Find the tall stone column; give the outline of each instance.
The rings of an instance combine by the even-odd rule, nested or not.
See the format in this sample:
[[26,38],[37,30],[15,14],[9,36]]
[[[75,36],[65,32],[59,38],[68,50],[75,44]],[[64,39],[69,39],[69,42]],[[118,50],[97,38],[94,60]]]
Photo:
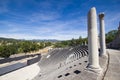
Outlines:
[[89,71],[90,70],[95,72],[99,72],[98,73],[102,70],[101,69],[99,65],[99,60],[98,47],[98,43],[97,39],[98,41],[97,30],[97,21],[96,10],[94,6],[93,8],[91,8],[88,14],[88,45],[89,59],[89,63],[87,67]]
[[100,28],[100,56],[106,55],[106,46],[105,39],[105,35],[104,22],[104,13],[100,13],[99,16]]
[[84,44],[86,46],[87,45],[86,40]]

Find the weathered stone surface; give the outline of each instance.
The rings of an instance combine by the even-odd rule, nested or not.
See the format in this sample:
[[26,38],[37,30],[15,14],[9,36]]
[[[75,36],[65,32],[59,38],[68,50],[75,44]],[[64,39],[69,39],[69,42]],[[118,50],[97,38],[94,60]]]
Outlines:
[[100,24],[99,22],[100,26],[100,54],[101,56],[106,55],[106,49],[105,36],[105,30],[104,25],[105,27],[104,20],[104,13],[100,13],[99,16],[99,20]]
[[97,34],[97,19],[96,10],[94,6],[93,9],[92,7],[88,13],[88,45],[89,59],[88,69],[99,73],[101,70],[101,69],[99,65],[98,52],[98,46],[97,42],[98,44],[97,39],[98,41]]
[[109,44],[108,46],[109,48],[120,49],[120,24],[119,22],[118,31],[118,32],[114,40],[110,43]]
[[109,53],[109,63],[107,71],[105,75],[104,80],[120,80],[120,51],[116,50],[109,49],[108,51]]

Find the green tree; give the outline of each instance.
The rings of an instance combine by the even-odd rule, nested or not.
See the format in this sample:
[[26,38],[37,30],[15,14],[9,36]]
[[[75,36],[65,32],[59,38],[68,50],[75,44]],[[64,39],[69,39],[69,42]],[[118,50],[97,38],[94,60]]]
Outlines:
[[10,45],[6,45],[0,46],[0,56],[3,57],[7,58],[8,57],[13,54],[19,53],[18,52],[16,45],[12,45],[14,44]]
[[106,35],[106,43],[108,43],[112,42],[115,37],[117,33],[117,30],[113,30],[109,31]]

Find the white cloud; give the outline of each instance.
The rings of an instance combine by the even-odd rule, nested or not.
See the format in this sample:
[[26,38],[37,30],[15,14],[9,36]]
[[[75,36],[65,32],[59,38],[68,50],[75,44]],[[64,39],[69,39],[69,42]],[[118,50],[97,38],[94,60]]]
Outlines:
[[[56,0],[55,3],[57,3],[56,7],[56,11],[45,11],[41,10],[37,12],[36,11],[31,13],[31,16],[30,14],[26,15],[23,15],[15,12],[9,11],[9,14],[6,16],[9,16],[13,18],[10,20],[0,21],[0,24],[3,24],[5,28],[4,32],[0,32],[0,37],[4,37],[20,39],[54,39],[65,40],[75,38],[79,38],[79,36],[87,37],[86,36],[86,30],[85,30],[87,26],[86,25],[86,17],[73,17],[72,19],[60,20],[58,19],[62,17],[58,10],[65,8],[66,6],[71,4],[71,2],[65,2],[67,1],[61,2],[59,5]],[[51,6],[51,3],[41,3],[45,6],[42,7],[49,7]],[[68,15],[69,18],[69,16],[71,17],[76,15],[76,13]],[[51,7],[52,9],[53,7],[53,6]],[[77,14],[79,14],[78,12]],[[0,31],[2,31],[1,29]],[[19,22],[20,21],[22,22]]]
[[33,13],[32,16],[29,17],[31,22],[37,22],[40,21],[38,22],[43,21],[49,21],[58,19],[60,16],[57,12],[46,12],[48,13],[44,12],[40,12],[36,13]]
[[8,34],[10,33],[4,33],[0,34],[0,37],[12,38],[19,39],[53,39],[64,40],[68,40],[74,38],[79,38],[80,35],[84,37],[86,37],[86,31],[79,31],[79,30],[75,32],[68,32],[70,31],[65,32],[67,31],[55,32],[48,35],[38,35],[40,34],[36,35],[32,34],[33,33],[28,34],[22,33],[14,33]]
[[8,28],[7,33],[5,32],[6,33],[1,33],[0,36],[3,37],[13,38],[22,39],[53,39],[66,40],[74,38],[79,38],[79,36],[86,37],[87,35],[87,33],[85,29],[86,25],[85,23],[87,22],[85,22],[86,18],[85,20],[82,16],[82,18],[80,18],[64,21],[58,21],[60,20],[45,23],[41,25],[32,26],[31,23],[29,26],[28,24],[26,28],[25,26],[27,25],[17,24],[9,23],[9,30]]

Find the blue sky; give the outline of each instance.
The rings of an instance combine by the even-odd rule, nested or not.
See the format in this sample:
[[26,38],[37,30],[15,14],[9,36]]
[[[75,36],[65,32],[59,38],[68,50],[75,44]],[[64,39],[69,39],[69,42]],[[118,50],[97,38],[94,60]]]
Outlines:
[[[92,7],[96,7],[98,15],[100,12],[104,12],[105,14],[105,26],[106,32],[111,31],[109,30],[117,29],[120,19],[120,0],[0,0],[0,37],[12,38],[21,39],[51,39],[66,40],[74,38],[79,38],[79,36],[86,37],[87,37],[87,14],[90,8]],[[99,29],[99,22],[98,24],[98,31]]]

